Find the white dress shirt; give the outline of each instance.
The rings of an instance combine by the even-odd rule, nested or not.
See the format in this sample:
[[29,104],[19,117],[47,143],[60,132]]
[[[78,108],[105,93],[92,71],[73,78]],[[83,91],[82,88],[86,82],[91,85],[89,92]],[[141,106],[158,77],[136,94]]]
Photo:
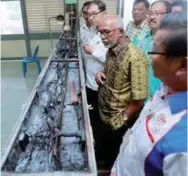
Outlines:
[[106,54],[108,49],[105,47],[102,41],[100,35],[99,37],[98,30],[95,28],[90,28],[90,29],[84,24],[82,24],[80,30],[80,42],[82,46],[85,44],[87,44],[94,48],[92,55],[87,54],[83,49],[83,47],[81,47],[82,49],[82,57],[84,58],[84,62],[86,78],[86,86],[91,89],[96,91],[98,90],[98,86],[95,80],[95,74],[100,71],[103,71],[104,67],[104,63],[106,59]]

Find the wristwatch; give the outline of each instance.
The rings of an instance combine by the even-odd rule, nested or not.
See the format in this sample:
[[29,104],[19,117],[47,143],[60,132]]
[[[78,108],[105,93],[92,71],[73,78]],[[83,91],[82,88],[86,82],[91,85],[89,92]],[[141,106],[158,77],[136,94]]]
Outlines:
[[127,122],[129,118],[128,119],[127,115],[124,114],[123,119],[126,123]]

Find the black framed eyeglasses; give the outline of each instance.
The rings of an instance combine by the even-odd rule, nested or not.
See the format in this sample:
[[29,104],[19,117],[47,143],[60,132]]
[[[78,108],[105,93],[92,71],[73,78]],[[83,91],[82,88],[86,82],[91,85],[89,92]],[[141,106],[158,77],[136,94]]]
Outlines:
[[151,51],[153,52],[146,52],[150,55],[168,55],[166,53],[160,52],[155,52]]
[[99,30],[98,34],[99,32],[99,35],[105,35],[103,36],[108,37],[112,31],[114,31],[119,29],[121,28],[114,28],[116,29],[108,30]]
[[147,52],[147,54],[152,55],[160,55],[172,57],[177,56],[175,57],[186,56],[185,54],[175,53],[167,53],[161,52],[157,52],[151,51],[153,52]]
[[161,15],[167,14],[171,12],[158,12],[152,13],[154,12],[148,12],[148,14],[146,16],[149,18],[154,15],[155,17]]
[[92,16],[95,17],[102,12],[105,12],[103,11],[99,11],[101,12],[92,13],[88,13],[87,16],[90,17]]

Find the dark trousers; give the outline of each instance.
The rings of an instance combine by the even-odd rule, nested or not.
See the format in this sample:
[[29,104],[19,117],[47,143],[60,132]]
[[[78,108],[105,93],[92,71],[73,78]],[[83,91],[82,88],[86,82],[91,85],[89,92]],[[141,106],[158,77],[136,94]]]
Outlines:
[[95,147],[96,151],[99,151],[100,147],[99,142],[99,135],[100,131],[99,127],[101,119],[100,121],[100,119],[98,107],[98,92],[87,87],[86,86],[87,102],[89,103],[87,104],[92,106],[92,110],[91,108],[89,111],[90,120],[93,132],[93,136],[95,140]]
[[102,160],[106,161],[105,162],[105,167],[110,168],[112,167],[115,160],[119,152],[119,149],[122,141],[122,137],[125,133],[127,129],[126,125],[117,130],[112,130],[112,127],[108,125],[102,121],[99,114],[98,103],[98,92],[88,88],[87,86],[86,88],[87,98],[88,104],[92,105],[93,109],[91,110],[89,110],[90,119],[93,131],[93,135],[95,140],[95,152],[97,161]]
[[123,126],[117,130],[113,130],[111,126],[108,125],[102,121],[101,124],[101,128],[100,126],[101,131],[100,138],[101,145],[103,146],[102,150],[105,161],[106,167],[110,169],[111,169],[116,159],[119,152],[120,146],[122,142],[122,138],[125,133],[128,127],[123,125]]

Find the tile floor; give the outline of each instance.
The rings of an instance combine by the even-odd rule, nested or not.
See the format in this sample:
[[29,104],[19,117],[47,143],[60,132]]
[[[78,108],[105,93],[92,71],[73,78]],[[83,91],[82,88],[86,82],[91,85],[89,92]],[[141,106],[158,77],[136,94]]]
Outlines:
[[[37,68],[35,63],[32,63],[28,64],[28,70],[26,78],[23,77],[21,61],[2,61],[1,64],[1,151],[3,152],[7,139],[12,131],[13,128],[20,114],[22,106],[26,101],[33,87],[34,86],[38,76]],[[46,60],[42,59],[41,64],[43,67],[46,61]]]

